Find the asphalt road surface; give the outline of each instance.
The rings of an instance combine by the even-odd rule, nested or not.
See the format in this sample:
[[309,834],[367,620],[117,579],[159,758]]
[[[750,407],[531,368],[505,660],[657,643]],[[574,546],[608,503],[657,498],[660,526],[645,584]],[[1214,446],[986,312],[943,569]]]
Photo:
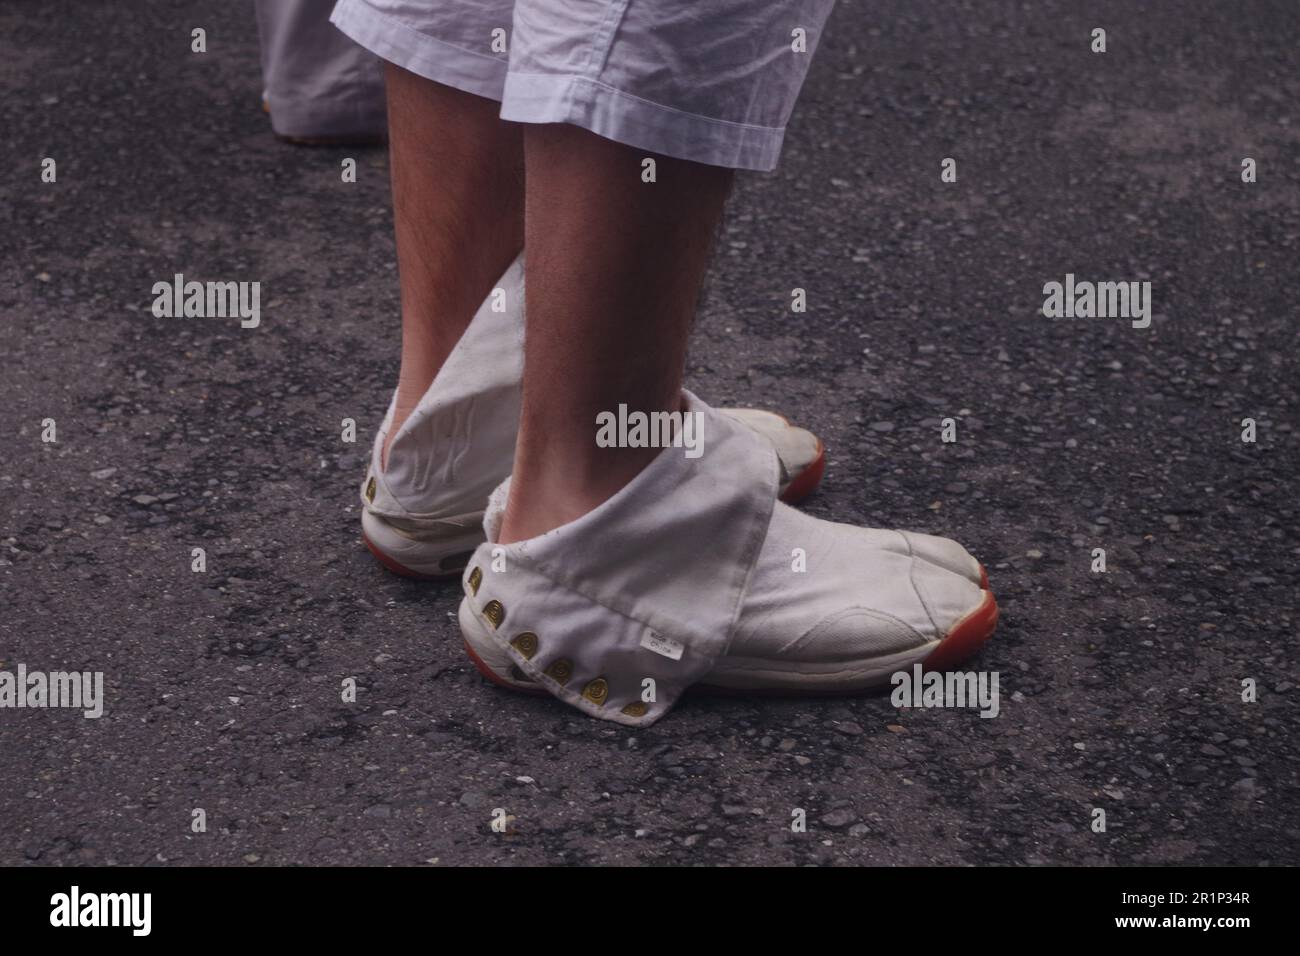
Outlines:
[[[0,668],[103,671],[106,710],[98,720],[68,710],[0,709],[0,864],[232,864],[1038,864],[1296,864],[1300,839],[1297,618],[1297,255],[1300,250],[1300,6],[1290,0],[1151,2],[842,1],[832,17],[774,174],[742,176],[722,234],[689,359],[688,383],[713,403],[775,407],[820,433],[830,452],[825,486],[805,507],[821,517],[953,535],[986,563],[1004,615],[998,634],[969,667],[1000,674],[1001,712],[893,708],[886,694],[828,701],[691,697],[656,727],[635,732],[487,685],[467,660],[455,621],[459,586],[418,584],[387,575],[360,545],[357,492],[372,435],[396,378],[398,298],[385,151],[293,148],[273,140],[264,115],[251,2],[9,2],[0,7],[0,422]],[[153,317],[151,286],[174,275],[262,282],[262,323]],[[1151,282],[1153,319],[1043,317],[1043,285],[1081,279]],[[208,53],[190,53],[192,27],[207,29]],[[340,182],[345,156],[358,159],[357,183]],[[489,826],[498,807],[515,820],[506,834]],[[807,289],[808,312],[791,313],[794,287]],[[57,159],[57,182],[41,182],[42,158]],[[1093,28],[1107,30],[1107,53],[1091,52]],[[347,417],[359,422],[355,445],[339,440]],[[941,419],[957,421],[957,442],[941,442]],[[940,181],[943,158],[957,160],[957,182]],[[190,570],[194,547],[206,549],[207,572]],[[352,705],[339,692],[349,676],[360,688]]]

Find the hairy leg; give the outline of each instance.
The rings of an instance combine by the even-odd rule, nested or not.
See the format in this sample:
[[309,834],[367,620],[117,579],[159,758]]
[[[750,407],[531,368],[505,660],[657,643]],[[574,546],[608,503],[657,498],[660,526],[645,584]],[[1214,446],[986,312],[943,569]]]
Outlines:
[[714,237],[732,180],[732,170],[656,156],[657,182],[642,182],[643,151],[618,144],[574,126],[530,125],[525,132],[526,181],[525,230],[528,252],[526,296],[526,345],[521,424],[510,496],[501,535],[503,543],[535,536],[587,513],[626,485],[659,451],[654,448],[601,448],[596,445],[597,415],[626,403],[629,411],[678,411],[681,406],[680,390],[687,342]]
[[476,311],[524,243],[523,200],[524,196],[522,128],[499,120],[497,101],[468,94],[420,77],[391,64],[386,64],[391,172],[402,313],[402,350],[395,417],[388,435],[389,443],[424,394]]

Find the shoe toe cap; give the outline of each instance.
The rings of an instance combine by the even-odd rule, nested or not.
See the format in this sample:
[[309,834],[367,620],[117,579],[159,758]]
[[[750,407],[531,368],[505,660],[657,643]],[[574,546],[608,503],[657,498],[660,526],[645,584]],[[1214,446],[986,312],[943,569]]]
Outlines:
[[902,531],[900,533],[906,540],[913,555],[948,571],[959,575],[978,586],[982,579],[982,571],[980,563],[960,543],[948,538],[914,532]]
[[979,587],[979,565],[975,564],[975,579],[924,559],[915,558],[910,573],[911,582],[925,613],[933,628],[932,638],[941,639],[947,636],[957,624],[984,604],[986,593]]
[[821,448],[819,440],[811,431],[794,425],[780,415],[766,410],[745,408],[721,409],[727,416],[745,425],[763,437],[772,445],[787,475],[796,476],[816,460]]

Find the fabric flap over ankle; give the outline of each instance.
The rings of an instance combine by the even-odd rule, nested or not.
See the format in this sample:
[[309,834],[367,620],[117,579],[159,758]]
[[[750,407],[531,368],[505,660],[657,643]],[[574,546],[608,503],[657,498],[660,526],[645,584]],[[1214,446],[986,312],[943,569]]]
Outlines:
[[726,649],[774,508],[779,469],[773,449],[747,429],[686,394],[688,413],[699,413],[703,439],[701,456],[687,459],[682,448],[666,447],[645,470],[616,495],[580,519],[537,538],[505,545],[496,544],[509,485],[496,490],[484,518],[488,539],[471,560],[465,576],[466,597],[477,616],[491,627],[492,639],[525,672],[557,696],[593,715],[627,724],[648,725],[668,710],[684,689],[704,676]]
[[497,284],[502,294],[489,293],[416,408],[402,425],[391,444],[385,477],[392,496],[407,513],[430,517],[468,511],[467,504],[482,502],[507,474],[513,457],[520,413],[524,328],[524,281],[522,252]]

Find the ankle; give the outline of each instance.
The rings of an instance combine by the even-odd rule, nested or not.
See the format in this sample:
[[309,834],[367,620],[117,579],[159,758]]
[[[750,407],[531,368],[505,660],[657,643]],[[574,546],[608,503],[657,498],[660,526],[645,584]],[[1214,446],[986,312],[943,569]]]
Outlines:
[[601,502],[585,502],[576,498],[547,497],[530,494],[516,495],[514,490],[516,486],[512,481],[512,491],[503,517],[498,540],[501,545],[537,537],[580,518]]
[[653,449],[607,449],[594,460],[564,460],[564,456],[552,453],[547,457],[544,467],[530,468],[526,455],[518,457],[498,541],[503,544],[539,536],[581,518],[616,494],[645,469],[661,450]]

